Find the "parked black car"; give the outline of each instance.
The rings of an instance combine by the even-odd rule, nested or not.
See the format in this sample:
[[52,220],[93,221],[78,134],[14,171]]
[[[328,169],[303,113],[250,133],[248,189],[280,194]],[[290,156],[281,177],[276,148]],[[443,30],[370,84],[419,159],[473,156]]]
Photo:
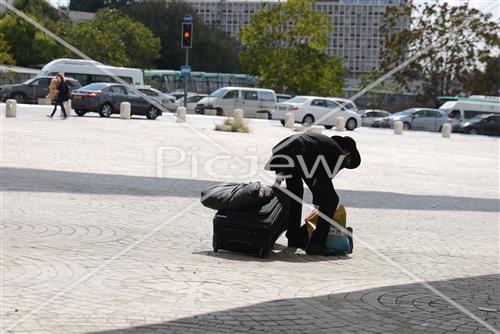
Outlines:
[[[32,78],[20,84],[4,85],[0,86],[0,101],[4,102],[8,99],[15,99],[19,103],[38,103],[38,98],[44,98],[48,95],[50,82],[54,78],[50,76],[40,76],[38,77]],[[75,90],[81,87],[80,83],[76,80],[72,78],[65,78],[66,82],[71,90]]]
[[110,83],[92,83],[72,92],[72,106],[78,116],[83,116],[89,112],[96,112],[102,117],[109,117],[113,114],[120,114],[120,104],[123,102],[129,102],[131,105],[131,115],[143,115],[150,119],[154,119],[162,115],[162,111],[157,107],[125,85]]
[[500,114],[481,114],[483,115],[478,115],[472,118],[466,122],[460,125],[456,131],[460,133],[476,134],[491,135],[500,136]]

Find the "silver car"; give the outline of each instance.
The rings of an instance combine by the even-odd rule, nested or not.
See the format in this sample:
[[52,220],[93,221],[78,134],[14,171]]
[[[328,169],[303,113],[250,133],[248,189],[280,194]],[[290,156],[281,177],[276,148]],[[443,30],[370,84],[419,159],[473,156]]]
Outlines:
[[157,89],[151,88],[150,87],[146,88],[140,87],[138,90],[154,99],[158,102],[169,111],[171,112],[175,112],[177,107],[175,103],[176,100],[174,96],[163,93]]
[[417,130],[440,131],[443,124],[448,122],[448,118],[446,113],[438,109],[422,108],[411,108],[374,121],[372,127],[393,128],[395,121],[401,121],[405,130]]
[[362,126],[368,127],[372,126],[372,125],[375,120],[390,116],[391,115],[389,112],[382,110],[375,109],[372,109],[368,110],[360,110],[360,112],[362,119]]
[[[194,113],[197,103],[202,99],[208,96],[207,94],[191,94],[187,96],[187,112],[190,113]],[[182,106],[184,106],[184,98],[183,96],[178,99],[177,99],[175,103],[177,107]]]

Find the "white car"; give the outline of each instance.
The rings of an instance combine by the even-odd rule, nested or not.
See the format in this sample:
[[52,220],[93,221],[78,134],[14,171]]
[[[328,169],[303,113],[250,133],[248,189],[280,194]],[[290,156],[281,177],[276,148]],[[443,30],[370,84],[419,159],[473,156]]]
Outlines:
[[298,96],[278,104],[272,114],[272,119],[280,120],[283,125],[285,124],[285,114],[291,112],[295,114],[295,122],[301,123],[305,126],[309,126],[314,124],[318,125],[322,125],[327,129],[331,129],[336,123],[336,118],[341,116],[346,118],[346,129],[351,131],[361,125],[362,121],[360,115],[353,111],[344,108],[332,99],[313,96]]
[[[193,113],[195,112],[195,108],[198,102],[209,95],[205,94],[192,94],[187,96],[187,112],[189,113]],[[184,106],[184,97],[182,96],[174,103],[178,106]]]
[[390,113],[386,111],[382,110],[375,109],[371,109],[369,110],[361,110],[362,124],[362,126],[371,127],[374,121],[381,118],[385,117],[390,116]]
[[329,100],[332,100],[336,102],[342,106],[345,109],[353,111],[359,114],[361,114],[357,106],[352,100],[338,97],[328,97]]

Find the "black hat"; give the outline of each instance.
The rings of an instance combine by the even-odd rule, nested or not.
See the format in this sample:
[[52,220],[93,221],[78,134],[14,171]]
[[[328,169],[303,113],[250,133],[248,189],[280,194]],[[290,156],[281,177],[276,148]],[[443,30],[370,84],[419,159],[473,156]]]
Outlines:
[[361,161],[360,155],[356,147],[356,142],[351,137],[347,136],[341,137],[343,136],[332,136],[331,138],[345,150],[351,153],[351,159],[349,164],[344,167],[350,169],[354,169],[356,168],[360,165]]

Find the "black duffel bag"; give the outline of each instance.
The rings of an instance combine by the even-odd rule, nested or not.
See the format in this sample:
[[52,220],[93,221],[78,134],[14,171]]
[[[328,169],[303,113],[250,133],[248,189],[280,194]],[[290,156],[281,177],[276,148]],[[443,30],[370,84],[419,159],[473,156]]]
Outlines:
[[205,206],[212,209],[219,210],[244,211],[260,207],[268,203],[274,196],[274,192],[271,186],[262,185],[260,182],[253,182],[249,183],[223,183],[209,188],[201,192],[201,203]]

